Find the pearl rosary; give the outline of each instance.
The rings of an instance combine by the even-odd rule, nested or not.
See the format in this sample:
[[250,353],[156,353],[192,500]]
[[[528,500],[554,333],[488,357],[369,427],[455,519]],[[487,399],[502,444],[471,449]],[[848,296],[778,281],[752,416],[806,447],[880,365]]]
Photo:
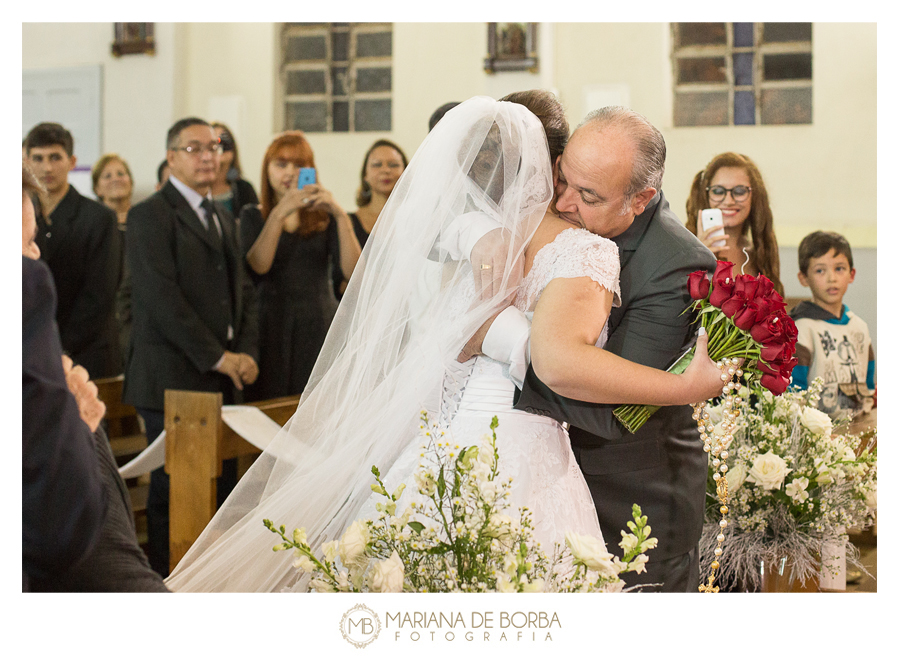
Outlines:
[[721,556],[723,552],[722,545],[725,539],[724,531],[728,525],[727,514],[728,488],[725,476],[728,470],[725,460],[729,457],[728,448],[733,440],[743,400],[740,395],[742,371],[739,367],[741,360],[737,358],[724,358],[717,363],[717,367],[722,371],[723,419],[719,425],[720,433],[715,433],[705,401],[692,405],[694,409],[692,418],[697,422],[701,440],[704,444],[704,451],[711,454],[711,465],[714,470],[713,479],[716,483],[716,491],[720,504],[719,510],[722,516],[719,522],[720,529],[717,539],[718,544],[714,551],[715,558],[710,566],[711,572],[705,585],[701,584],[698,591],[706,593],[719,593],[719,587],[714,585]]

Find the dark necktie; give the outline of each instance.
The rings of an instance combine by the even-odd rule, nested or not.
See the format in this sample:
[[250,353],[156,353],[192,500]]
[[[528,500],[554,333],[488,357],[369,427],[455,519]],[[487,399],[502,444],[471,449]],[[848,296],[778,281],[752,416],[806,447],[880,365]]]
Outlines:
[[201,203],[201,207],[203,208],[207,222],[207,230],[210,238],[217,248],[221,248],[221,238],[215,222],[215,215],[213,205],[211,200],[207,198],[204,198]]

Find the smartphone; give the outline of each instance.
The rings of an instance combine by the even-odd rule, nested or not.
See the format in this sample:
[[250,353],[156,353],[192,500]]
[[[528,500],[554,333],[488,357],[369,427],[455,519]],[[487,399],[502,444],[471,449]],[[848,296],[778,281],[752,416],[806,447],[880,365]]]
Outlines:
[[717,247],[726,245],[724,237],[724,225],[722,211],[717,209],[705,209],[701,211],[701,226],[704,231],[708,231],[713,228],[718,227],[720,230],[713,234],[715,235],[721,234],[723,239],[717,241],[711,245]]
[[299,170],[297,186],[300,189],[307,185],[311,185],[316,183],[316,172],[315,168],[308,167],[304,167]]

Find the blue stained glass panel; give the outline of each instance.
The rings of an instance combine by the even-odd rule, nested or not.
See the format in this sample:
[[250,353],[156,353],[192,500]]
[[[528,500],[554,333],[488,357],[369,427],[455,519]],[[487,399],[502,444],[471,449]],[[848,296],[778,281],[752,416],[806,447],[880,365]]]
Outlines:
[[734,84],[737,86],[749,86],[753,84],[753,54],[748,51],[743,53],[734,53],[733,58]]
[[750,91],[735,91],[734,96],[734,125],[755,125],[755,103],[754,92]]
[[754,45],[753,40],[753,23],[733,23],[734,47],[751,47]]

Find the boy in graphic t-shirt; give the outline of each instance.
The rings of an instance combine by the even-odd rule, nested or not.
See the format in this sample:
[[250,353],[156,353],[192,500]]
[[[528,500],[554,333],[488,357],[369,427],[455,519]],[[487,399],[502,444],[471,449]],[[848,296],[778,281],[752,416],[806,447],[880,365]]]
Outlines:
[[804,389],[818,376],[825,382],[818,407],[836,420],[855,416],[872,410],[875,384],[875,359],[867,324],[843,305],[843,298],[849,285],[855,278],[851,248],[845,237],[833,232],[817,231],[805,236],[799,247],[799,280],[803,286],[810,288],[813,300],[799,303],[790,313],[798,328],[797,357],[799,362],[793,371],[793,385]]

